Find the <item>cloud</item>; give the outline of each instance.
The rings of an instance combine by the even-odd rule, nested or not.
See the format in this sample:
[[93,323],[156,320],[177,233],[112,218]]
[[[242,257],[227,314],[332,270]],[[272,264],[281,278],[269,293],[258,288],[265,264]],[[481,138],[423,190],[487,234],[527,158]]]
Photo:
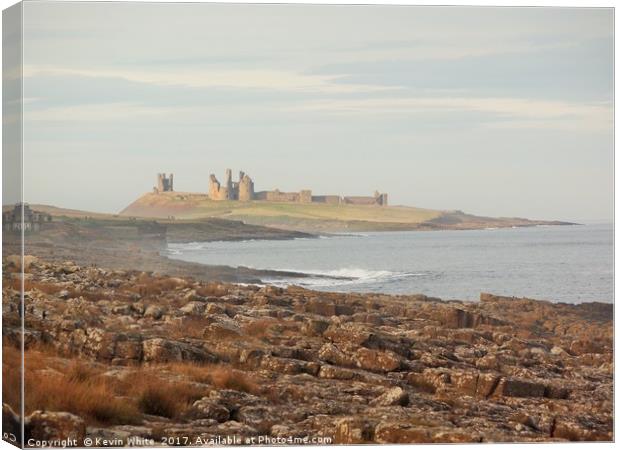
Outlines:
[[[509,46],[504,52],[497,51],[497,43],[489,45],[490,51],[458,57],[447,57],[440,52],[435,57],[424,50],[426,58],[422,58],[415,49],[399,58],[379,58],[373,61],[346,62],[324,65],[310,73],[324,75],[341,75],[335,82],[417,89],[466,89],[487,95],[565,99],[611,99],[613,88],[613,39],[610,37],[578,41],[568,40],[563,45],[539,44],[534,41],[528,41],[522,45],[531,51],[517,51]],[[455,47],[455,53],[459,51],[460,44]]]
[[24,122],[29,123],[34,121],[41,122],[102,122],[125,121],[130,119],[143,118],[155,118],[169,116],[187,110],[187,108],[153,107],[130,103],[109,103],[105,104],[98,104],[63,106],[34,110],[25,109],[24,114]]
[[381,98],[308,101],[291,109],[298,111],[310,111],[345,115],[411,115],[418,114],[425,115],[457,113],[486,113],[492,116],[485,121],[485,126],[492,122],[495,127],[509,126],[533,126],[540,127],[542,123],[551,128],[561,128],[577,126],[578,128],[596,130],[610,130],[613,123],[613,110],[611,104],[606,102],[598,102],[586,103],[502,97],[412,97],[408,98]]
[[24,69],[24,77],[57,76],[77,76],[99,78],[119,78],[129,81],[161,86],[181,86],[203,88],[269,89],[280,91],[325,93],[344,93],[384,91],[395,89],[387,86],[367,85],[362,83],[348,84],[341,84],[335,83],[339,75],[304,74],[293,71],[261,69],[240,69],[236,70],[206,69],[186,71],[182,68],[167,70],[151,68],[147,70],[106,68],[96,69],[69,68],[48,66],[26,65]]

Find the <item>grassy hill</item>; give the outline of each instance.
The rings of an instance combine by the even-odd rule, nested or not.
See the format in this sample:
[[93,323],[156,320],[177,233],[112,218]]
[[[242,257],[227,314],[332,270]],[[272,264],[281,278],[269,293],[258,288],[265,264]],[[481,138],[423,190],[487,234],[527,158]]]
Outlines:
[[247,202],[229,201],[213,201],[203,194],[173,192],[169,193],[146,193],[120,212],[121,216],[186,219],[195,219],[210,217],[238,220],[251,224],[306,231],[377,231],[427,229],[466,229],[492,227],[524,226],[551,223],[517,218],[494,218],[474,216],[458,211],[446,211],[400,206],[391,206],[385,207],[373,206],[311,204],[258,201]]

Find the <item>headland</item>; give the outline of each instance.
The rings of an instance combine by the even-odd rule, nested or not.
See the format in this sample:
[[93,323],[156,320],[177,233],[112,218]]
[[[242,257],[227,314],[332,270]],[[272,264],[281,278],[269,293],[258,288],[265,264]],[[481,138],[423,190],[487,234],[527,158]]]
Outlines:
[[569,222],[536,220],[516,217],[488,217],[472,215],[459,210],[448,211],[406,206],[388,206],[388,194],[376,192],[371,196],[313,195],[311,190],[303,190],[296,192],[282,192],[277,189],[270,191],[254,191],[254,181],[246,174],[241,171],[239,182],[233,182],[228,169],[225,183],[220,184],[214,174],[210,175],[208,192],[178,192],[174,190],[173,175],[158,174],[157,183],[152,192],[144,194],[121,211],[118,215],[127,217],[193,219],[212,217],[242,221],[247,224],[259,225],[282,229],[319,233],[361,231],[453,230],[518,227],[544,225],[569,225],[574,224]]

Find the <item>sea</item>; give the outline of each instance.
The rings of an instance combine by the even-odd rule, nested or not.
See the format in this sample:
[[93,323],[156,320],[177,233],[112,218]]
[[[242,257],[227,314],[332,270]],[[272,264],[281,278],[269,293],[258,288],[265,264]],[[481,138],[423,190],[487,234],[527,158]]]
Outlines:
[[292,271],[309,275],[305,277],[263,279],[264,283],[282,286],[297,285],[324,291],[400,294],[423,294],[444,299],[478,300],[481,292],[570,303],[592,302],[613,302],[613,224],[594,224],[590,225],[524,227],[494,229],[350,233],[290,240],[254,240],[230,242],[198,242],[179,244],[170,243],[166,251],[167,257],[199,263]]

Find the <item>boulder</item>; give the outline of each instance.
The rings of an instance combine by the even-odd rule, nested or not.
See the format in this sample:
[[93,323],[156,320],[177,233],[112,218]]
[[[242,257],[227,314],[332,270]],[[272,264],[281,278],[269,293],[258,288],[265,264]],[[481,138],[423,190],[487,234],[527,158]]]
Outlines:
[[205,308],[205,309],[204,313],[208,315],[218,315],[225,314],[226,312],[225,307],[217,303],[208,303]]
[[405,423],[381,422],[375,427],[374,434],[375,442],[385,444],[402,444],[425,443],[432,442],[432,437],[428,427],[414,426]]
[[353,358],[347,355],[336,346],[334,344],[326,343],[320,349],[318,353],[318,357],[322,360],[338,366],[349,367],[355,365]]
[[203,302],[197,301],[191,301],[179,309],[181,311],[187,314],[194,315],[198,315],[202,314],[205,310],[205,305]]
[[210,339],[221,339],[232,338],[241,336],[242,332],[239,326],[229,322],[216,322],[209,325],[204,331],[204,337]]
[[322,335],[329,326],[329,321],[320,319],[308,319],[301,325],[301,332],[308,336],[318,336]]
[[346,380],[350,380],[359,378],[359,375],[355,371],[331,365],[321,365],[318,375],[319,378],[330,379]]
[[613,442],[613,436],[612,431],[584,418],[581,420],[565,417],[555,419],[551,435],[555,438],[565,439],[571,441],[604,441]]
[[355,417],[347,417],[336,420],[334,427],[335,428],[334,439],[334,444],[360,444],[372,442],[374,430],[372,424],[363,418]]
[[398,370],[403,366],[403,361],[398,355],[393,352],[389,351],[374,350],[365,348],[360,348],[355,353],[354,358],[357,366],[363,369],[378,372],[390,372]]
[[209,397],[204,397],[195,401],[187,412],[187,417],[195,420],[206,419],[212,419],[218,422],[224,422],[229,420],[230,412],[226,407]]
[[250,426],[258,430],[268,430],[277,422],[277,418],[275,414],[276,410],[270,407],[262,405],[258,405],[256,406],[242,406],[235,414],[235,420]]
[[2,403],[2,426],[4,435],[4,439],[14,444],[21,444],[21,421],[20,416],[15,413],[11,407],[6,403]]
[[260,367],[271,371],[283,374],[292,374],[307,373],[311,375],[317,375],[320,369],[320,364],[313,362],[300,361],[295,359],[274,357],[272,356],[264,356],[261,360]]
[[439,389],[444,387],[448,384],[450,384],[450,373],[443,369],[426,368],[422,373],[414,372],[409,373],[406,378],[409,385],[413,386],[422,391],[433,393]]
[[502,378],[494,391],[494,395],[499,395],[511,397],[543,397],[545,393],[545,385],[541,383],[523,380],[508,378]]
[[198,362],[209,361],[214,362],[215,358],[204,350],[185,343],[159,338],[154,338],[143,341],[142,349],[143,361],[148,362],[155,362],[159,363],[186,360]]
[[406,406],[409,402],[409,394],[400,387],[394,387],[389,389],[378,397],[371,401],[370,404],[373,406]]
[[144,311],[144,317],[153,318],[151,319],[157,320],[161,319],[165,312],[165,310],[161,307],[157,305],[148,305]]
[[545,386],[544,397],[552,399],[567,399],[570,393],[570,389],[556,384],[548,384]]
[[39,411],[34,412],[27,417],[24,424],[25,432],[26,442],[30,439],[50,441],[50,440],[77,439],[78,445],[82,445],[86,430],[85,423],[83,419],[73,414],[67,412]]

